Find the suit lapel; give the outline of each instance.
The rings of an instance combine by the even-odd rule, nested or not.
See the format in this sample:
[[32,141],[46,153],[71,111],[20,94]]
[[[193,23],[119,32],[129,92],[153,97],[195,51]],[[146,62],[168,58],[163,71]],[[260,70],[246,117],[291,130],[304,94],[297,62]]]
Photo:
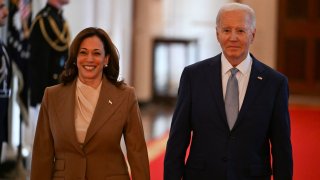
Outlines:
[[57,110],[56,114],[58,115],[58,119],[63,120],[59,123],[61,123],[61,127],[66,137],[75,147],[78,151],[82,153],[82,151],[80,147],[76,136],[75,125],[75,118],[74,114],[75,108],[75,96],[76,84],[76,80],[72,82],[72,84],[64,86],[61,92],[62,93],[58,95],[56,100],[57,104]]
[[206,70],[206,77],[208,78],[207,82],[209,82],[209,88],[211,89],[210,92],[212,92],[214,95],[215,102],[217,103],[218,110],[222,120],[223,120],[224,125],[228,128],[228,126],[225,111],[225,107],[224,103],[222,87],[221,66],[221,54],[217,55],[219,56],[215,56]]
[[110,120],[110,118],[120,106],[122,101],[123,101],[123,98],[119,92],[119,89],[112,84],[104,77],[103,80],[101,89],[98,101],[93,115],[92,120],[88,128],[84,144],[85,145],[89,142],[98,130],[106,123]]
[[260,62],[251,55],[253,60],[252,65],[250,76],[249,80],[248,85],[243,103],[241,108],[236,122],[233,129],[235,129],[239,123],[243,120],[244,115],[246,114],[249,109],[250,106],[258,93],[262,87],[264,83],[264,78],[263,73],[264,69]]

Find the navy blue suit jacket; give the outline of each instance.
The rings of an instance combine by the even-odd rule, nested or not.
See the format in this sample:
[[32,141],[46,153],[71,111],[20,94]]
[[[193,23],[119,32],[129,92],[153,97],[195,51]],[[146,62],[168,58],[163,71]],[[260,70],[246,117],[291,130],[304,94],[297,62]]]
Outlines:
[[[230,132],[227,122],[223,96],[221,72],[221,53],[215,57],[198,62],[185,68],[181,77],[176,108],[173,117],[165,156],[164,169],[164,180],[171,180],[189,179],[196,180],[269,180],[272,173],[275,180],[291,180],[293,172],[292,150],[290,136],[290,119],[288,109],[288,85],[286,77],[260,62],[251,55],[253,59],[252,67],[249,81],[245,97],[236,122],[232,130]],[[185,162],[186,151],[190,143],[190,154]],[[271,165],[271,156],[273,160]]]

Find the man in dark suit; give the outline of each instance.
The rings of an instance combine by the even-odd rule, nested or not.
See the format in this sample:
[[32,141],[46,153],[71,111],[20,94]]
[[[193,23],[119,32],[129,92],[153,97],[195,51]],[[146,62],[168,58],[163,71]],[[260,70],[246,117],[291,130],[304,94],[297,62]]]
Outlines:
[[[2,144],[2,143],[8,140],[8,111],[9,99],[11,94],[10,81],[11,83],[12,70],[11,61],[9,58],[3,43],[1,39],[0,40],[0,156],[1,158]],[[8,14],[8,10],[6,6],[5,5],[5,0],[0,0],[0,27],[2,27],[5,25]]]
[[[230,3],[225,5],[219,10],[216,21],[216,31],[217,37],[223,52],[216,56],[194,64],[185,68],[181,77],[176,108],[173,116],[170,133],[165,156],[164,169],[164,180],[173,180],[188,179],[195,180],[270,180],[272,175],[275,180],[292,180],[293,170],[292,150],[290,136],[290,119],[288,109],[288,87],[287,78],[259,61],[248,51],[255,37],[255,13],[249,6],[237,3]],[[186,160],[186,151],[190,143],[190,151]]]

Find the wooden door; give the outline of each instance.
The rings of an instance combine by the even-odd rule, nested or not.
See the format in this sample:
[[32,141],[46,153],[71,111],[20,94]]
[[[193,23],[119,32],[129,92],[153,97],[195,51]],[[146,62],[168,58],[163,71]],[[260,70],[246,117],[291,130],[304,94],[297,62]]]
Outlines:
[[277,69],[288,77],[291,93],[307,95],[315,95],[320,96],[320,0],[279,0],[278,3],[278,42],[277,55],[278,53],[277,65],[278,65]]

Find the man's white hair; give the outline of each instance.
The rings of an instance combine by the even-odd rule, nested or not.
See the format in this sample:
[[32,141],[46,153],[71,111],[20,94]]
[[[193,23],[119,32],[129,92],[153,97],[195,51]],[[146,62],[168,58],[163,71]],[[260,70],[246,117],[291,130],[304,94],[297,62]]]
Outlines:
[[254,30],[256,27],[256,19],[254,10],[249,6],[245,4],[237,3],[227,3],[222,6],[219,11],[216,18],[216,26],[219,27],[221,19],[220,18],[222,13],[224,12],[237,10],[241,10],[246,12],[249,16],[250,22],[250,26],[251,30]]

